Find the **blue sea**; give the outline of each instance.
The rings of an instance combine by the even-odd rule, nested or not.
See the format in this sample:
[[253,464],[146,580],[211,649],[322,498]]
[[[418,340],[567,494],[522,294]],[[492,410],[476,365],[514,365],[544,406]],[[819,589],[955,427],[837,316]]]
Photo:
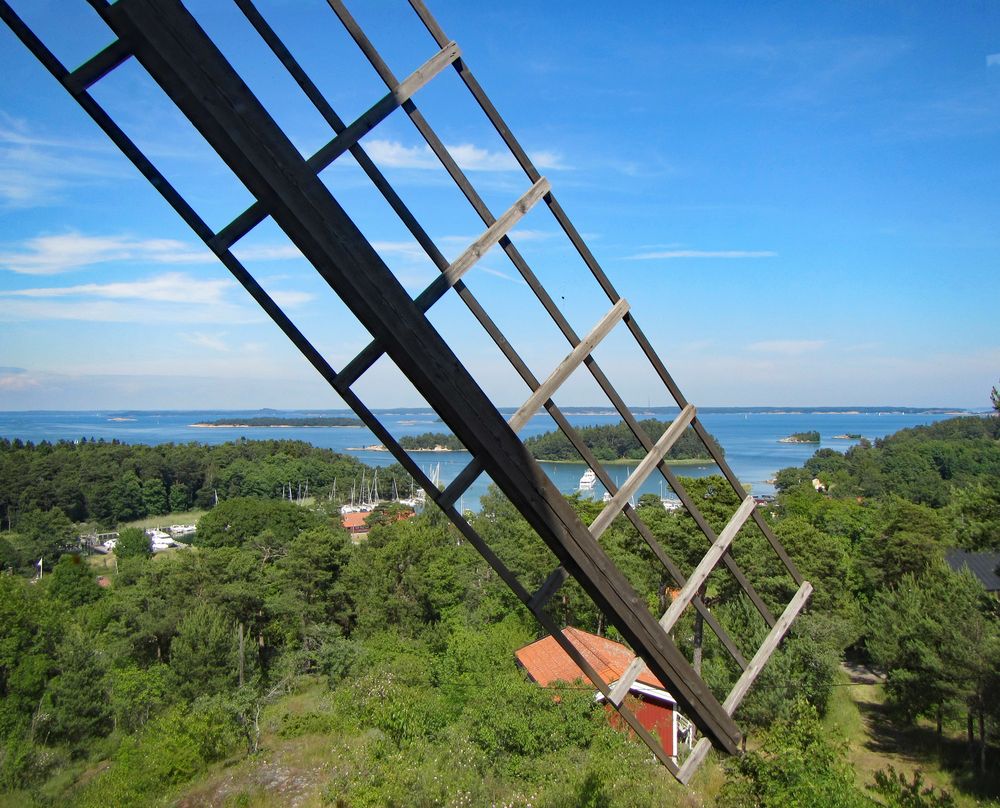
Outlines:
[[[38,442],[97,438],[147,444],[199,442],[212,445],[245,437],[249,439],[295,439],[351,455],[372,466],[385,466],[395,461],[389,453],[364,448],[379,443],[366,427],[203,428],[193,424],[229,419],[236,421],[257,416],[297,418],[312,416],[354,416],[347,410],[271,410],[257,411],[193,410],[187,411],[56,411],[0,412],[0,436]],[[772,480],[779,469],[800,465],[820,447],[844,451],[856,441],[840,439],[836,435],[859,434],[871,440],[908,428],[965,413],[933,409],[817,408],[702,408],[698,418],[724,448],[727,461],[744,484],[755,494],[773,494]],[[429,409],[395,409],[374,411],[396,438],[447,429]],[[412,455],[420,467],[447,485],[472,459],[467,452],[432,452]],[[575,491],[586,468],[582,463],[541,463],[553,481],[564,493]],[[563,411],[574,426],[619,423],[618,414],[600,408],[567,408]],[[554,429],[554,422],[543,412],[532,419],[519,433],[524,438]],[[484,474],[467,492],[461,506],[475,510],[490,481]],[[794,433],[814,430],[821,434],[821,445],[780,443],[780,439]],[[699,477],[718,472],[713,464],[679,466],[674,470],[680,476]],[[669,496],[669,490],[656,473],[648,479],[640,492]],[[677,411],[635,409],[636,417],[669,420]],[[622,484],[634,467],[613,465],[608,468],[613,479]],[[599,483],[586,495],[600,498],[605,491]]]

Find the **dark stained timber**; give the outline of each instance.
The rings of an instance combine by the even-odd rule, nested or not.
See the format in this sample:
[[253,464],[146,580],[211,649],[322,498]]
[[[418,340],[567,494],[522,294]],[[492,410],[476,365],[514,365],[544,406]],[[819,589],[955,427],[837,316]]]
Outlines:
[[[408,0],[439,49],[419,69],[400,82],[341,0],[326,1],[389,91],[354,122],[345,124],[251,0],[233,1],[331,128],[331,140],[306,160],[179,0],[88,0],[118,38],[78,68],[69,72],[6,3],[0,0],[0,17],[124,153],[435,502],[673,775],[686,783],[712,745],[735,755],[742,736],[731,716],[809,598],[811,589],[749,498],[600,265],[468,67],[456,42],[450,41],[421,0]],[[214,233],[87,91],[131,57],[136,59],[257,199],[219,233]],[[270,216],[374,338],[372,342],[338,374],[230,251],[230,247]],[[487,230],[452,263],[444,256],[361,146],[360,138],[398,108],[407,116],[484,224]],[[414,102],[419,90],[450,65],[522,168],[531,186],[507,213],[495,217]],[[472,454],[472,462],[442,493],[351,389],[381,355],[389,357]],[[494,244],[509,259],[571,347],[559,366],[535,375],[462,280],[463,275]],[[441,274],[415,300],[411,298],[317,175],[345,153],[351,154]],[[511,240],[510,229],[541,200],[612,304],[612,309],[585,337],[579,337]],[[454,506],[464,489],[485,470],[557,557],[560,563],[532,595]],[[512,418],[505,420],[425,315],[448,291],[453,289],[530,390],[527,400]],[[552,399],[577,367],[585,367],[648,454],[620,490]],[[545,604],[572,575],[637,653],[636,663],[618,683],[603,682],[545,611]],[[618,323],[626,328],[682,412],[662,436],[648,436],[591,354]],[[516,436],[521,426],[542,407],[611,494],[611,502],[588,529]],[[671,486],[707,540],[709,551],[689,577],[682,572],[628,501],[643,479],[656,470]],[[717,536],[663,459],[671,443],[690,424],[742,502],[724,530]],[[641,724],[622,698],[644,664],[664,682],[704,737],[680,767]],[[658,622],[600,545],[600,535],[620,514],[633,526],[681,591]],[[721,704],[670,639],[669,632],[689,605],[699,612],[743,673]],[[770,633],[749,662],[698,594],[717,565],[724,567],[758,610]],[[752,523],[763,535],[799,589],[777,619],[729,553],[740,532]]]

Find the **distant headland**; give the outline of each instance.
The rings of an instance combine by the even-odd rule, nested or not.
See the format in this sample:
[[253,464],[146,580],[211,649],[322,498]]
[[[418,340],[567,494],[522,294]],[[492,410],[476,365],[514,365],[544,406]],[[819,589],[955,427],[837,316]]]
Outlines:
[[230,418],[213,421],[190,424],[191,427],[204,428],[253,428],[332,427],[352,427],[365,426],[360,419],[347,417],[318,416],[299,418],[259,417],[234,419]]

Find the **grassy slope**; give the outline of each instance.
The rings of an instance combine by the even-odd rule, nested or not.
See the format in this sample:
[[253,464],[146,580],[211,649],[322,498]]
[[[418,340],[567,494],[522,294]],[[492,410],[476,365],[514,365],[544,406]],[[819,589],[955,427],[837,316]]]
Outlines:
[[910,778],[916,769],[923,773],[924,783],[951,792],[960,807],[998,804],[983,801],[986,795],[997,793],[1000,782],[982,782],[956,773],[966,753],[964,738],[961,733],[948,731],[939,758],[934,730],[930,722],[922,721],[914,728],[900,729],[894,725],[886,712],[882,684],[852,684],[846,672],[841,672],[839,686],[835,687],[825,723],[834,735],[846,741],[848,746],[848,758],[854,768],[859,785],[872,783],[874,772],[890,765]]

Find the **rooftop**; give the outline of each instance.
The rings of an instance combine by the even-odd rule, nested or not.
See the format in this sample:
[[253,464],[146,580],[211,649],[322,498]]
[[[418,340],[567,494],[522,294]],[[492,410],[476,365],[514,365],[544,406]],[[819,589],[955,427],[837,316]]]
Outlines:
[[[579,679],[592,684],[590,680],[551,635],[518,649],[515,653],[516,658],[532,679],[540,685],[545,686],[557,681],[571,682]],[[568,626],[562,632],[601,678],[609,684],[619,680],[635,657],[634,653],[623,644]],[[662,690],[667,688],[644,666],[637,682]]]

